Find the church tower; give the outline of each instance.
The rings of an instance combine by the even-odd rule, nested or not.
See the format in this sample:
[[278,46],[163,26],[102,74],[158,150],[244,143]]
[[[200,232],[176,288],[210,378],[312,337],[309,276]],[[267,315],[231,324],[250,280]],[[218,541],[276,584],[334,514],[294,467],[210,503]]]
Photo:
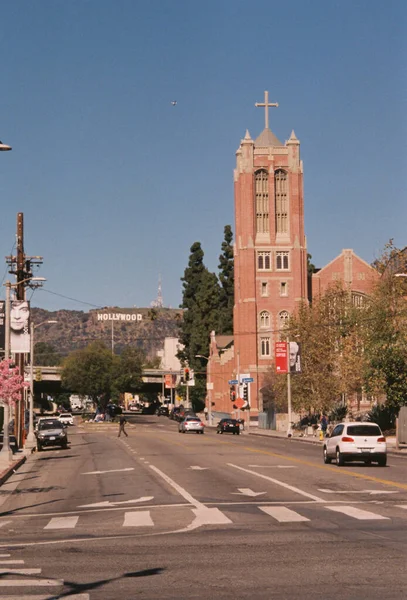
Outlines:
[[279,333],[301,302],[307,301],[307,251],[304,230],[303,166],[300,156],[300,143],[293,130],[288,141],[281,143],[269,128],[268,117],[269,108],[279,106],[268,102],[268,91],[263,102],[254,105],[265,109],[265,128],[256,140],[252,140],[248,130],[236,153],[236,168],[234,172],[235,200],[235,247],[234,251],[235,269],[234,343],[235,368],[236,376],[249,376],[254,380],[250,385],[250,402],[253,416],[262,408],[261,390],[264,374],[273,363],[275,342],[279,340]]

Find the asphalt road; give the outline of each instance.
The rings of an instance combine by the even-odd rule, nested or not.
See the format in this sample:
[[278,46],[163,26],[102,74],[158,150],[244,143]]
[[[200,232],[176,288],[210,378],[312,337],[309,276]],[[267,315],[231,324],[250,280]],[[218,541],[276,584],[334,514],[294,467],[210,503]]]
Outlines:
[[407,597],[407,459],[390,456],[386,468],[353,464],[342,468],[323,464],[320,447],[294,440],[270,438],[252,435],[217,435],[213,429],[202,435],[178,433],[177,424],[164,417],[137,415],[127,427],[128,438],[118,438],[118,425],[83,424],[69,429],[69,450],[49,449],[33,455],[0,489],[0,600],[73,598],[77,600],[188,599],[305,599],[397,599]]

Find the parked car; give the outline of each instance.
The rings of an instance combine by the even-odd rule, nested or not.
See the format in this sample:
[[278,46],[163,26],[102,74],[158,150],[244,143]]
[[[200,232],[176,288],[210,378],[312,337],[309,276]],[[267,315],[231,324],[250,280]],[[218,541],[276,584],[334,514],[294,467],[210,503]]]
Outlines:
[[132,412],[135,412],[139,410],[136,404],[133,404],[129,405],[129,406],[128,410]]
[[62,413],[58,416],[59,422],[60,420],[62,424],[72,426],[74,425],[74,422],[73,417],[71,413]]
[[223,418],[225,419],[221,419],[217,426],[217,434],[230,433],[236,434],[239,435],[240,433],[240,425],[238,421],[238,420],[230,418]]
[[164,405],[161,405],[156,411],[156,415],[159,416],[169,416],[169,411],[168,406]]
[[387,447],[386,440],[379,426],[375,423],[361,422],[351,422],[337,424],[328,438],[325,439],[323,451],[324,463],[329,464],[335,458],[337,466],[343,466],[345,462],[356,461],[361,461],[367,464],[375,462],[384,467],[387,463]]
[[39,422],[37,431],[35,433],[37,440],[37,450],[41,451],[44,446],[59,446],[62,448],[66,449],[68,444],[68,437],[65,429],[60,420],[56,418],[50,418],[46,419],[43,419]]
[[203,434],[205,425],[204,424],[199,417],[190,417],[188,416],[182,420],[179,424],[179,433],[185,433],[190,431],[198,433]]
[[189,409],[181,408],[179,412],[178,412],[176,416],[176,420],[181,421],[187,417],[199,418],[192,409]]
[[170,412],[169,418],[173,420],[176,420],[176,417],[180,410],[180,407],[173,407]]

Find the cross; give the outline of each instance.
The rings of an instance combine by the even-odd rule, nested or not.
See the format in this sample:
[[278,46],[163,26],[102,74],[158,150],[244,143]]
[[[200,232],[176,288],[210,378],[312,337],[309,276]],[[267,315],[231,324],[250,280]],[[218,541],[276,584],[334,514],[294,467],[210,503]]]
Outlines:
[[264,91],[264,103],[255,103],[255,107],[265,107],[265,128],[267,129],[269,128],[268,109],[270,107],[279,107],[278,103],[269,103],[268,100],[268,91]]

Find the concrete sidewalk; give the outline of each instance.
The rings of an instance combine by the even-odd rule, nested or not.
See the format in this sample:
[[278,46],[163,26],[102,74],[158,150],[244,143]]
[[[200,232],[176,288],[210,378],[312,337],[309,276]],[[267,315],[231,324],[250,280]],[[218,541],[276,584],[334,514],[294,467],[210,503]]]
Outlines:
[[16,452],[13,456],[12,463],[5,469],[0,472],[0,486],[7,481],[8,478],[15,472],[25,463],[28,456],[32,454],[33,450],[24,449]]

